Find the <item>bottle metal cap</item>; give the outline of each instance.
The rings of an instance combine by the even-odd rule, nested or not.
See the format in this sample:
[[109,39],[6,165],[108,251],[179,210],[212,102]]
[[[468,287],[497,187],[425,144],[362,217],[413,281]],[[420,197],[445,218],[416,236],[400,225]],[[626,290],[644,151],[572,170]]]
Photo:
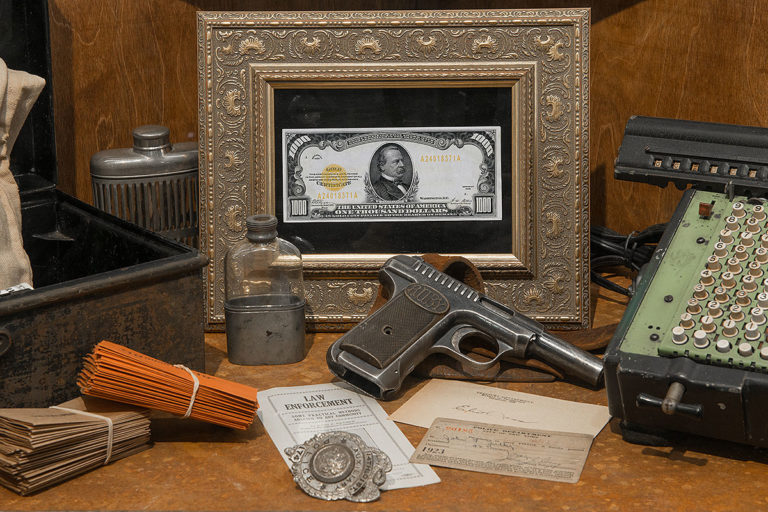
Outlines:
[[266,214],[259,214],[246,217],[246,224],[247,230],[246,237],[250,240],[256,242],[268,242],[275,239],[277,236],[276,228],[278,223],[277,219],[274,215]]

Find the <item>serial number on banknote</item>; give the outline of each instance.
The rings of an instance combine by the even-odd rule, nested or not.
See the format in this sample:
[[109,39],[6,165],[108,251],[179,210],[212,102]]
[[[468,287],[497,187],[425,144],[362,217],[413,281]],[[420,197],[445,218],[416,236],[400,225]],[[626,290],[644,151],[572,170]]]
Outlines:
[[498,220],[502,218],[501,205],[500,126],[479,127],[341,129],[283,129],[283,214],[285,222],[464,221]]

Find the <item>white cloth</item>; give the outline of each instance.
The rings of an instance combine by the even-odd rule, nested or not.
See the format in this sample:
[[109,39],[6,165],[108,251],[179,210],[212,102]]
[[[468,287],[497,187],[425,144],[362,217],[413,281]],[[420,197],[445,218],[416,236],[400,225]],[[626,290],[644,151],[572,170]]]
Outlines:
[[9,157],[16,139],[34,103],[45,85],[45,79],[22,71],[9,70],[4,61],[0,58],[0,290],[26,282],[32,284],[32,273],[29,259],[23,247],[20,199],[17,185],[11,171]]

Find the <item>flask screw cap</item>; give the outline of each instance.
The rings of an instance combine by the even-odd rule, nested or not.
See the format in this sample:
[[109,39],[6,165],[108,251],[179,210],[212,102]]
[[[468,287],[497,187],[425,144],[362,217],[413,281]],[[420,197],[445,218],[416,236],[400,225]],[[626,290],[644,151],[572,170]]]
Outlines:
[[157,125],[144,125],[133,129],[133,144],[134,150],[145,151],[170,148],[170,132],[168,127]]
[[266,214],[260,214],[247,217],[246,222],[247,231],[246,236],[249,240],[256,242],[269,242],[277,237],[277,233],[276,228],[278,223],[277,219],[274,215]]

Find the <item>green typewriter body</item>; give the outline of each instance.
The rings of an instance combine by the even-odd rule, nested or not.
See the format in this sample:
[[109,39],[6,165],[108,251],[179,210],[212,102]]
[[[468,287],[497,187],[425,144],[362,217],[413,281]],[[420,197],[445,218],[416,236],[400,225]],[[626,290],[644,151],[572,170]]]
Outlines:
[[631,168],[633,180],[643,173],[642,166],[650,167],[650,182],[670,181],[693,184],[682,198],[650,262],[641,270],[633,297],[604,357],[610,412],[621,419],[626,439],[642,441],[672,437],[669,432],[684,432],[760,446],[768,446],[768,216],[765,190],[768,186],[768,130],[749,128],[749,144],[763,139],[764,146],[744,144],[738,133],[743,127],[642,118],[631,119],[617,161],[617,176]]

